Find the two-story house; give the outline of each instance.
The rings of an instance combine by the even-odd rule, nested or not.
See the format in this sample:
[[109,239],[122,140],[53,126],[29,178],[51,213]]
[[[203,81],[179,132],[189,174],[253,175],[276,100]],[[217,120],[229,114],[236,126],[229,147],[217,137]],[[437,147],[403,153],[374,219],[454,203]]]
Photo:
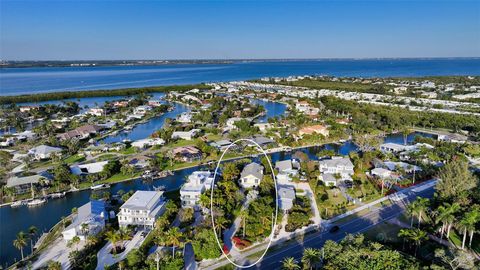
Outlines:
[[118,221],[120,226],[123,227],[130,225],[143,226],[147,228],[153,228],[155,221],[158,217],[164,213],[165,209],[165,200],[163,197],[163,191],[136,191],[120,208],[118,215]]
[[329,159],[319,160],[320,180],[323,181],[326,185],[330,185],[337,186],[339,180],[345,181],[349,181],[354,173],[354,166],[350,159],[346,157],[333,157]]
[[245,166],[241,173],[240,179],[239,180],[239,184],[244,188],[250,188],[255,187],[259,185],[263,177],[263,168],[264,167],[259,164],[254,162]]
[[183,208],[193,208],[197,209],[201,194],[207,190],[211,189],[214,178],[212,173],[208,171],[194,171],[188,178],[186,183],[182,186],[180,190],[180,194],[181,204]]

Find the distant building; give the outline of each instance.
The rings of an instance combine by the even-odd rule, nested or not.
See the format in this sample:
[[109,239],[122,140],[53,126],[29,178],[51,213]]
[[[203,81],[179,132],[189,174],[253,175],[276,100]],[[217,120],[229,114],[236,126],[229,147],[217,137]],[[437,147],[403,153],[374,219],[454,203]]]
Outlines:
[[302,138],[304,135],[308,135],[319,134],[325,136],[323,137],[328,137],[329,135],[329,131],[326,126],[320,125],[314,125],[310,126],[304,127],[299,130],[299,134]]
[[100,162],[90,163],[74,165],[70,167],[72,174],[79,175],[85,175],[99,173],[103,171],[104,167],[104,166],[108,164],[108,161],[102,161]]
[[76,139],[80,140],[89,138],[91,136],[98,134],[102,129],[103,131],[103,127],[96,125],[85,125],[70,131],[57,135],[58,140],[67,140]]
[[28,151],[28,155],[33,156],[34,159],[38,160],[42,160],[51,158],[54,155],[58,155],[61,153],[62,149],[57,147],[53,147],[46,145],[41,145],[31,149]]
[[247,165],[246,165],[242,171],[240,176],[239,183],[243,188],[250,188],[255,187],[259,185],[263,178],[263,166],[257,163],[251,163]]
[[198,204],[201,194],[207,190],[211,189],[213,184],[214,178],[212,173],[208,171],[194,171],[188,178],[185,184],[181,187],[180,192],[181,205],[185,208],[198,208]]
[[136,114],[143,115],[152,110],[152,107],[147,105],[143,105],[139,106],[135,108],[134,109],[134,114]]
[[185,112],[183,113],[182,113],[178,116],[177,117],[176,121],[180,122],[181,123],[191,123],[192,121],[193,115],[189,112]]
[[96,116],[100,116],[99,117],[104,115],[105,114],[105,110],[102,108],[91,108],[87,111],[87,115],[88,114]]
[[159,191],[136,191],[120,208],[120,210],[117,216],[118,218],[119,226],[124,227],[129,225],[149,227],[149,228],[153,228],[155,221],[158,217],[164,213],[165,209],[165,201],[163,197],[163,192]]
[[141,149],[158,145],[164,145],[165,143],[165,141],[163,139],[159,138],[145,138],[147,139],[143,139],[132,142],[131,145],[134,147]]
[[105,220],[108,219],[108,214],[105,208],[105,201],[93,200],[78,208],[76,214],[73,219],[71,224],[63,230],[62,234],[65,241],[68,241],[72,239],[77,236],[82,240],[86,240],[89,235],[96,235],[102,231],[105,226]]
[[193,130],[185,131],[176,131],[172,133],[172,139],[177,139],[192,140],[196,135],[200,133],[200,129],[191,129]]
[[186,146],[184,147],[178,147],[173,149],[171,153],[173,157],[177,160],[183,161],[186,162],[192,162],[198,160],[200,160],[203,156],[201,151],[197,148],[193,146]]

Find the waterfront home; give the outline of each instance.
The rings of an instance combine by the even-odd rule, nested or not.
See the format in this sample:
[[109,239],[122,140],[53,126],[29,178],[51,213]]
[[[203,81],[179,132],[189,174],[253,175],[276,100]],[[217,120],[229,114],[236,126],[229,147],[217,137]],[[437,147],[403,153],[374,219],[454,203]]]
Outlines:
[[152,107],[158,107],[162,105],[162,104],[161,100],[149,100],[147,104]]
[[191,140],[200,133],[200,129],[193,129],[189,131],[174,131],[172,134],[171,138],[174,139],[178,139]]
[[414,171],[418,172],[423,170],[418,166],[409,164],[410,163],[402,162],[398,162],[386,161],[382,163],[386,169],[393,171],[397,171],[402,170],[407,173],[413,173]]
[[404,151],[410,148],[408,147],[410,146],[394,143],[385,143],[380,145],[380,149],[382,152],[397,153]]
[[236,144],[229,146],[233,143],[229,140],[218,140],[220,141],[212,142],[211,141],[210,145],[223,152],[224,151],[230,146],[229,151],[235,151],[239,149],[239,146]]
[[7,179],[6,187],[8,188],[12,188],[14,189],[16,194],[22,194],[27,193],[31,191],[32,186],[40,186],[47,183],[48,179],[42,175],[38,174],[34,175],[21,177],[15,176],[14,176]]
[[100,117],[104,115],[105,115],[106,112],[105,109],[101,108],[91,108],[85,113],[87,114],[96,116]]
[[37,136],[38,135],[34,132],[30,130],[25,130],[25,131],[17,133],[14,133],[13,136],[15,136],[16,139],[20,141],[31,140],[35,139]]
[[39,106],[33,105],[29,105],[25,106],[20,106],[19,108],[20,112],[30,112],[31,110],[35,110],[39,108]]
[[146,228],[153,228],[155,221],[158,217],[164,213],[165,209],[165,200],[163,197],[163,191],[136,191],[120,208],[120,210],[117,216],[118,218],[119,226],[124,227],[129,225],[138,226],[143,226]]
[[337,186],[339,180],[346,181],[352,181],[351,177],[354,173],[354,166],[350,159],[346,157],[332,157],[329,159],[319,160],[320,180],[322,181],[327,185],[332,185]]
[[189,176],[185,184],[180,188],[180,194],[181,204],[183,208],[192,208],[198,209],[199,205],[198,204],[200,199],[200,195],[207,190],[211,189],[214,179],[213,174],[208,171],[195,171]]
[[35,160],[41,160],[48,159],[55,155],[60,155],[62,151],[62,148],[54,147],[46,145],[41,145],[31,149],[28,151],[28,155],[32,156]]
[[438,135],[437,139],[440,141],[445,141],[453,143],[465,143],[468,139],[468,137],[463,135],[457,134],[438,134]]
[[97,134],[102,130],[103,130],[103,127],[96,125],[84,125],[73,130],[60,134],[56,136],[59,140],[66,140],[77,139],[79,140],[86,139]]
[[187,146],[183,147],[179,147],[175,148],[171,151],[173,157],[177,160],[178,160],[186,162],[191,162],[199,160],[203,157],[202,152],[197,148],[193,146]]
[[189,112],[184,112],[177,116],[176,121],[182,123],[191,123],[192,121],[193,114]]
[[99,162],[74,165],[70,166],[70,171],[71,169],[72,174],[79,175],[86,175],[90,174],[99,173],[103,171],[105,165],[108,164],[108,161],[103,161]]
[[318,134],[325,136],[323,137],[327,137],[329,136],[329,132],[328,128],[322,125],[311,125],[313,126],[308,126],[304,127],[299,130],[299,136],[302,137],[305,135],[309,135]]
[[138,156],[129,161],[129,165],[133,166],[138,169],[143,169],[149,166],[151,158],[147,156],[141,155],[142,156]]
[[135,108],[134,109],[133,113],[137,115],[144,115],[148,112],[152,110],[152,107],[147,105],[142,105],[140,106],[139,106]]
[[129,103],[129,101],[125,100],[118,100],[114,102],[113,105],[114,107],[119,108],[123,107],[127,107]]
[[275,168],[278,172],[276,176],[276,178],[280,181],[290,181],[292,177],[297,176],[299,173],[298,169],[300,168],[300,165],[296,160],[292,159],[288,159],[290,160],[277,161],[275,164]]
[[146,149],[144,148],[160,145],[164,145],[165,143],[165,141],[163,139],[159,138],[145,138],[147,139],[143,139],[135,141],[131,143],[131,146],[141,149]]
[[253,162],[244,167],[242,171],[240,176],[239,183],[242,188],[250,188],[258,186],[263,178],[263,166],[257,163]]
[[371,170],[370,175],[383,179],[392,178],[393,174],[393,172],[387,169],[381,168],[375,168]]
[[226,124],[227,129],[236,129],[236,127],[235,123],[240,121],[244,120],[244,118],[235,117],[227,119]]
[[105,222],[108,218],[108,214],[105,208],[105,201],[93,200],[78,208],[77,212],[73,218],[72,223],[61,232],[65,241],[71,241],[76,235],[82,240],[86,240],[89,235],[96,235],[102,231],[105,226]]
[[275,143],[272,139],[262,136],[255,136],[250,139],[257,143],[260,147],[265,148]]
[[285,212],[289,210],[293,207],[293,203],[295,199],[295,191],[294,187],[290,186],[280,186],[278,190],[278,207]]
[[320,111],[320,109],[316,107],[311,106],[307,101],[301,101],[297,103],[296,102],[295,109],[307,115],[311,116],[318,115]]

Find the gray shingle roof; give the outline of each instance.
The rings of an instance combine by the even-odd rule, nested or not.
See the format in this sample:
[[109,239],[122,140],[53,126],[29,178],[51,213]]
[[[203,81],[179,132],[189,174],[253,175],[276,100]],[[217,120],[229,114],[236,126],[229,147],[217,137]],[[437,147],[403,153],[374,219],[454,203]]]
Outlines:
[[260,179],[264,178],[263,177],[263,166],[259,165],[261,164],[255,163],[254,162],[245,166],[241,173],[241,178],[243,178],[249,175],[252,175]]

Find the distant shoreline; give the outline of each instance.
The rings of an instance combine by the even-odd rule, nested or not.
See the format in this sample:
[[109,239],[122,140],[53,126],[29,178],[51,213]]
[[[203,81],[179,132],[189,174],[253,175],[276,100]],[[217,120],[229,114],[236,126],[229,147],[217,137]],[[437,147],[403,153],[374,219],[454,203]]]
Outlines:
[[389,57],[341,58],[267,58],[263,59],[259,58],[245,59],[169,59],[157,60],[153,59],[135,60],[134,59],[128,60],[37,60],[8,60],[0,61],[0,69],[17,68],[68,67],[76,68],[87,67],[104,67],[147,66],[181,65],[184,64],[188,65],[197,64],[227,64],[257,62],[290,62],[313,61],[344,61],[348,60],[355,61],[378,61],[393,60],[397,61],[408,60],[458,60],[462,59],[469,60],[473,60],[480,59],[480,55],[476,57]]

